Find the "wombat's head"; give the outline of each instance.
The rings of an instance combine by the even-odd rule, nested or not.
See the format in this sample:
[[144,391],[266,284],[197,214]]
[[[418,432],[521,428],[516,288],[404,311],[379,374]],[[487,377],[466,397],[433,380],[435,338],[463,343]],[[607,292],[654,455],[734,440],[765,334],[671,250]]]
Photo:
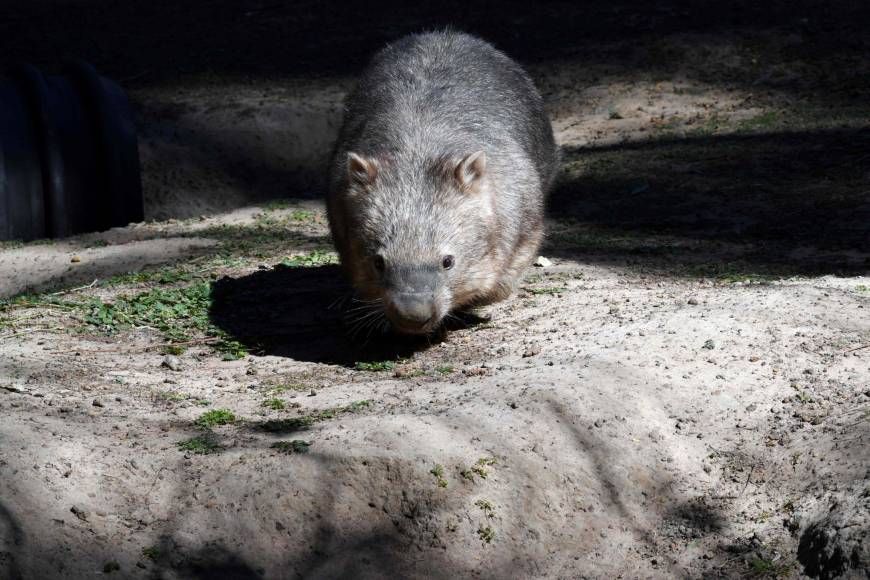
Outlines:
[[467,300],[483,282],[481,261],[487,253],[492,218],[491,197],[486,181],[486,158],[482,150],[462,156],[445,156],[438,159],[399,160],[385,156],[364,156],[349,152],[347,160],[349,214],[355,216],[347,233],[355,255],[350,271],[357,292],[381,308],[394,329],[402,333],[425,334],[436,330],[453,308]]

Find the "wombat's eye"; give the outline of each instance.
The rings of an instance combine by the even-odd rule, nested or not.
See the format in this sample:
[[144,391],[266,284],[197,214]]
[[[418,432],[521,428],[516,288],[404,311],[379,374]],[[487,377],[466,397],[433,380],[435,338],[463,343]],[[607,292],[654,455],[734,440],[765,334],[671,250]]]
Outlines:
[[442,265],[445,270],[448,270],[452,268],[454,264],[454,257],[451,255],[449,255],[444,257],[442,261]]
[[378,272],[383,272],[385,269],[385,262],[384,258],[380,255],[373,256],[373,264],[375,268]]

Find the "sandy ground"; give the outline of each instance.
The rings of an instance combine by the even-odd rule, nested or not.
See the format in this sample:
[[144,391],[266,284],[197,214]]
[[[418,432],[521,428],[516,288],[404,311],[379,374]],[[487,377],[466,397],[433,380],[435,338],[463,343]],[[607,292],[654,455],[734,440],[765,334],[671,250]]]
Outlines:
[[[141,156],[149,222],[65,241],[0,246],[0,471],[0,578],[475,578],[866,578],[870,560],[870,218],[865,61],[854,38],[834,56],[814,49],[833,36],[822,18],[771,31],[661,33],[622,10],[606,21],[619,35],[588,25],[593,45],[558,44],[532,27],[535,51],[555,46],[549,60],[532,64],[565,153],[565,173],[551,199],[545,255],[553,265],[532,269],[517,296],[486,311],[484,319],[424,343],[347,334],[339,310],[347,293],[333,260],[317,186],[349,81],[343,74],[308,81],[262,70],[250,78],[214,73],[212,51],[179,53],[197,74],[144,63],[130,90],[141,120]],[[270,61],[242,45],[234,46],[246,66]],[[165,297],[193,297],[190,303],[167,314]],[[223,409],[224,425],[204,425],[202,416]],[[344,65],[299,59],[302,67]],[[212,21],[235,20],[227,7]],[[639,36],[623,40],[623,22]],[[263,19],[279,9],[263,4]]]
[[[844,573],[868,562],[868,436],[870,429],[869,277],[821,277],[743,284],[648,275],[626,268],[559,259],[549,268],[535,269],[520,295],[491,309],[492,322],[452,331],[445,341],[417,350],[382,372],[355,368],[357,353],[328,321],[313,328],[299,311],[318,303],[296,293],[298,284],[330,301],[342,295],[333,266],[310,268],[326,282],[284,277],[309,268],[243,267],[215,284],[238,284],[223,299],[233,315],[221,324],[240,335],[279,336],[255,354],[225,362],[206,345],[195,345],[179,356],[176,371],[164,366],[160,334],[147,327],[116,332],[76,331],[76,315],[47,308],[11,308],[0,361],[1,564],[4,578],[88,577],[104,571],[130,578],[442,577],[539,578],[799,576],[814,569]],[[130,241],[79,252],[81,269],[127,248],[136,261],[146,232],[170,236],[149,243],[191,252],[206,242],[176,234],[213,225],[204,223],[146,225],[111,234]],[[213,428],[214,454],[179,451],[178,444],[202,433],[193,422],[208,409],[231,409],[238,421]],[[308,426],[290,422],[265,431],[266,422],[330,411],[340,411]],[[71,301],[97,295],[107,301],[119,290],[97,285],[60,296]],[[296,439],[311,443],[308,453],[282,453],[271,444]],[[214,220],[248,225],[263,214],[249,209]],[[301,229],[324,229],[316,204],[307,205],[315,217]],[[70,250],[39,245],[29,249],[47,256]],[[268,397],[284,400],[284,411],[263,408]],[[148,281],[121,291],[133,294],[155,286]],[[4,261],[23,252],[4,250]],[[354,412],[340,410],[364,400]]]

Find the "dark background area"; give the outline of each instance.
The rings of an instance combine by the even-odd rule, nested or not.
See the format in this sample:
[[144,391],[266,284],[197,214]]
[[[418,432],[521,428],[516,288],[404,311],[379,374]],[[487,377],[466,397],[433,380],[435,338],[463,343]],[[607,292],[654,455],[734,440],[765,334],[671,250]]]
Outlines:
[[[662,3],[621,0],[608,2],[574,1],[517,2],[446,1],[434,3],[301,1],[294,2],[213,0],[132,2],[120,0],[37,0],[13,2],[6,0],[0,10],[0,64],[25,59],[50,70],[64,57],[72,55],[84,58],[129,87],[177,82],[196,74],[247,77],[318,77],[355,73],[376,48],[407,33],[450,25],[488,38],[526,64],[563,59],[585,59],[591,50],[598,59],[601,45],[614,45],[612,59],[620,64],[636,58],[635,50],[669,35],[692,33],[747,33],[775,29],[784,34],[795,31],[808,36],[797,57],[836,66],[867,55],[870,6],[861,1],[731,1],[678,0]],[[652,53],[645,64],[658,67],[668,64]],[[867,90],[866,80],[855,79],[856,90]]]
[[[585,115],[585,105],[571,96],[577,85],[609,84],[613,79],[651,83],[676,80],[713,87],[724,95],[744,94],[752,106],[770,111],[773,120],[745,129],[721,123],[708,130],[672,133],[649,131],[646,138],[565,147],[565,174],[550,199],[550,215],[560,221],[546,249],[553,255],[616,262],[632,261],[677,263],[695,273],[731,276],[866,272],[870,267],[870,103],[870,3],[858,1],[717,1],[683,0],[655,3],[621,0],[613,2],[396,2],[156,1],[141,3],[113,0],[6,2],[0,9],[0,66],[24,59],[53,72],[65,57],[82,57],[129,90],[145,126],[163,125],[147,137],[161,139],[168,125],[175,139],[198,151],[202,172],[216,179],[197,186],[183,171],[173,178],[174,149],[146,169],[146,196],[156,200],[150,216],[179,218],[155,192],[195,189],[208,196],[218,182],[245,191],[246,200],[317,197],[321,166],[278,168],[264,161],[261,152],[237,144],[231,131],[185,126],[183,107],[152,107],[153,94],[238,83],[264,87],[348,82],[381,45],[410,32],[450,26],[483,36],[529,66],[554,115]],[[751,243],[736,254],[722,244]]]

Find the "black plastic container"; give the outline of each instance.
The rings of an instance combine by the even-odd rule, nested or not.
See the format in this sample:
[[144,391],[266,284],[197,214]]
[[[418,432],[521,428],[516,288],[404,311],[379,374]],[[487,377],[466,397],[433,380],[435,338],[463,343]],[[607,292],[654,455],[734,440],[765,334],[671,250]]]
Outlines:
[[45,77],[34,67],[25,63],[10,70],[9,80],[0,83],[0,240],[53,238],[123,226],[143,219],[143,207],[137,138],[131,106],[124,92],[113,82],[101,76],[87,63],[78,61],[67,64],[62,76]]

